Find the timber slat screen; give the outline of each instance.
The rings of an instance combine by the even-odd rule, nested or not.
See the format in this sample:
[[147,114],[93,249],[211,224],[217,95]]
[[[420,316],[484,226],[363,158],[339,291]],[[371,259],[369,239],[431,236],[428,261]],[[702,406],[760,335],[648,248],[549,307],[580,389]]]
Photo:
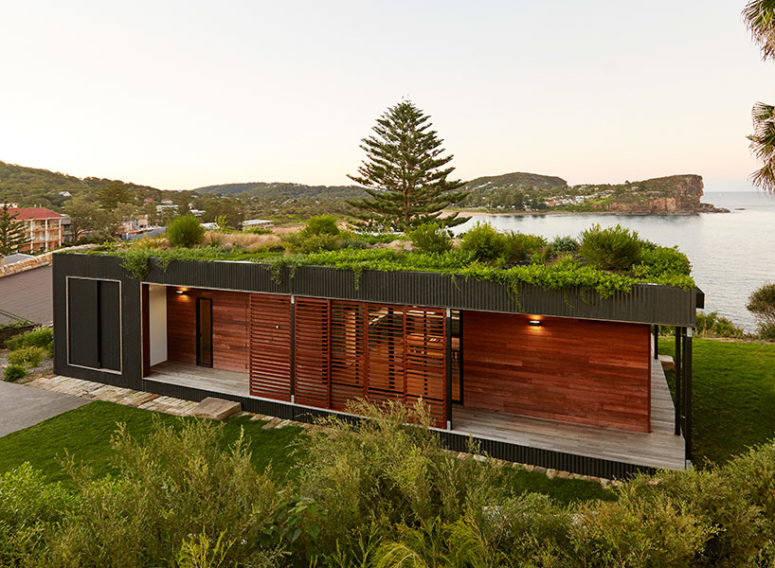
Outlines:
[[289,296],[281,296],[250,294],[250,303],[249,341],[250,349],[250,391],[253,395],[290,402],[292,390],[292,351],[291,347],[292,331],[292,309]]
[[446,318],[443,310],[297,297],[292,305],[288,297],[252,294],[250,302],[251,358],[250,373],[251,395],[281,400],[293,400],[297,403],[343,411],[349,401],[362,398],[377,402],[392,400],[412,405],[421,398],[437,426],[446,425]]

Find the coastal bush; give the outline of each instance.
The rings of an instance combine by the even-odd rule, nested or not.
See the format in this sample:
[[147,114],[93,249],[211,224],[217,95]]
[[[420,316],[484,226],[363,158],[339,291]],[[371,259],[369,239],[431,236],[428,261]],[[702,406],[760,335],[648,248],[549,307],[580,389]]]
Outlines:
[[444,450],[439,438],[426,428],[433,422],[426,409],[419,403],[410,409],[392,401],[379,406],[355,401],[347,411],[366,417],[356,423],[336,417],[326,419],[327,430],[312,430],[301,446],[302,460],[298,467],[300,502],[307,504],[301,514],[303,526],[314,527],[314,531],[307,531],[299,545],[306,553],[334,554],[339,547],[356,552],[360,543],[374,541],[374,529],[386,537],[397,526],[419,527],[434,521],[453,522],[461,518],[467,510],[482,511],[483,507],[495,504],[500,491],[495,481],[499,466],[487,461],[477,461],[471,456],[463,460]]
[[730,338],[742,338],[744,335],[744,330],[734,325],[732,321],[725,317],[719,316],[717,312],[704,313],[698,312],[696,316],[696,336],[703,337]]
[[775,339],[775,284],[769,283],[760,287],[751,294],[746,308],[753,313],[757,321],[759,334],[764,339]]
[[641,260],[641,244],[636,233],[618,225],[603,229],[599,224],[595,224],[582,233],[579,251],[581,257],[593,265],[604,270],[613,270],[626,271]]
[[27,370],[23,365],[12,364],[5,367],[3,374],[3,380],[7,382],[14,382],[22,378],[27,375]]
[[72,512],[76,503],[76,498],[58,483],[48,483],[42,473],[33,468],[26,462],[13,470],[0,475],[0,566],[39,566],[58,524]]
[[167,237],[171,246],[176,247],[190,248],[200,244],[204,241],[205,231],[198,219],[192,215],[183,215],[172,220],[167,227],[166,232]]
[[452,241],[448,231],[436,223],[427,223],[418,226],[409,233],[409,237],[415,250],[422,252],[433,254],[442,254],[448,251],[452,248]]
[[9,338],[6,342],[6,347],[12,351],[20,348],[33,346],[42,348],[46,350],[51,357],[53,349],[53,331],[51,327],[39,326],[25,333]]
[[545,239],[539,236],[521,233],[509,232],[503,236],[503,252],[506,263],[510,264],[525,261],[543,249],[548,250]]
[[691,265],[687,257],[675,247],[661,247],[647,241],[642,241],[640,263],[633,267],[633,272],[639,276],[644,277],[651,277],[666,273],[682,275],[689,275],[691,272]]
[[488,223],[477,222],[475,226],[463,235],[460,250],[469,254],[475,260],[482,262],[493,262],[505,255],[505,236],[497,231]]
[[46,353],[45,349],[43,348],[31,345],[32,346],[21,347],[9,353],[8,358],[9,362],[13,365],[18,365],[28,367],[30,368],[39,365]]
[[550,243],[552,248],[556,254],[563,254],[574,255],[578,252],[579,244],[577,240],[569,236],[562,237],[558,236]]
[[232,544],[224,554],[224,566],[265,566],[275,555],[276,544],[266,538],[280,503],[279,494],[267,475],[253,471],[246,441],[241,437],[226,451],[222,447],[223,426],[209,421],[189,421],[176,428],[157,422],[153,431],[141,441],[130,436],[122,425],[112,439],[116,466],[121,474],[114,477],[93,478],[87,469],[70,462],[67,466],[78,488],[79,499],[76,508],[50,541],[51,566],[108,567],[175,566],[181,544],[192,535],[202,534],[212,542],[224,539]]

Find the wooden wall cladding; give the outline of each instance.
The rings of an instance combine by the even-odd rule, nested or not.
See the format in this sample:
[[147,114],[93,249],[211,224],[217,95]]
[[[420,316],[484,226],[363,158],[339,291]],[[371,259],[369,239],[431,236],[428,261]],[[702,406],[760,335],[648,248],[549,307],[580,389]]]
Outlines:
[[463,328],[464,406],[643,432],[650,431],[650,331],[648,325],[555,318],[542,318],[542,326],[530,326],[529,316],[510,314],[465,311]]
[[186,289],[184,294],[178,294],[179,287],[167,287],[168,346],[168,360],[196,364],[196,297],[212,298],[213,334],[213,368],[248,373],[248,310],[249,294],[245,293],[197,289]]

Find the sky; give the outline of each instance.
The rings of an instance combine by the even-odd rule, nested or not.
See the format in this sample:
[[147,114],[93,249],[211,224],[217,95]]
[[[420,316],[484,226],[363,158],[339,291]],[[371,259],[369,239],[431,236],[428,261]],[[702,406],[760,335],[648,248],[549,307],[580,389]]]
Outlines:
[[252,181],[284,181],[331,185],[348,183],[363,157],[359,144],[386,108],[408,97],[429,115],[461,179],[519,171],[561,176],[570,183],[613,183],[681,173],[696,173],[705,177],[706,191],[749,189],[748,175],[757,167],[745,137],[751,130],[750,110],[755,101],[775,102],[775,63],[763,62],[741,19],[742,0],[653,0],[649,2],[606,0],[537,2],[533,0],[247,1],[27,1],[0,3],[0,54],[0,160],[77,175],[120,179],[167,189],[189,189],[211,184]]

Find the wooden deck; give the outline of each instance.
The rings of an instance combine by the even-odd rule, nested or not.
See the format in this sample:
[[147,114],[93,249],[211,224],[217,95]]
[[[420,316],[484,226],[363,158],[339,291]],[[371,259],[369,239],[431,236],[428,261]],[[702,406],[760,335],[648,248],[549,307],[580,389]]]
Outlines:
[[143,379],[193,388],[218,392],[239,396],[249,396],[249,374],[197,366],[189,363],[168,361],[151,367],[151,373]]
[[458,405],[453,406],[452,430],[479,437],[522,445],[650,467],[681,470],[685,468],[683,436],[674,434],[674,407],[665,376],[659,363],[652,359],[651,404],[651,433],[642,433],[535,418],[504,413],[464,408]]
[[[652,359],[651,420],[651,433],[642,433],[521,416],[498,412],[470,409],[453,404],[452,430],[482,438],[531,447],[599,458],[642,466],[680,470],[685,468],[683,437],[674,435],[674,406],[661,365]],[[186,363],[166,362],[152,367],[148,380],[246,397],[250,397],[248,374],[200,367]]]

